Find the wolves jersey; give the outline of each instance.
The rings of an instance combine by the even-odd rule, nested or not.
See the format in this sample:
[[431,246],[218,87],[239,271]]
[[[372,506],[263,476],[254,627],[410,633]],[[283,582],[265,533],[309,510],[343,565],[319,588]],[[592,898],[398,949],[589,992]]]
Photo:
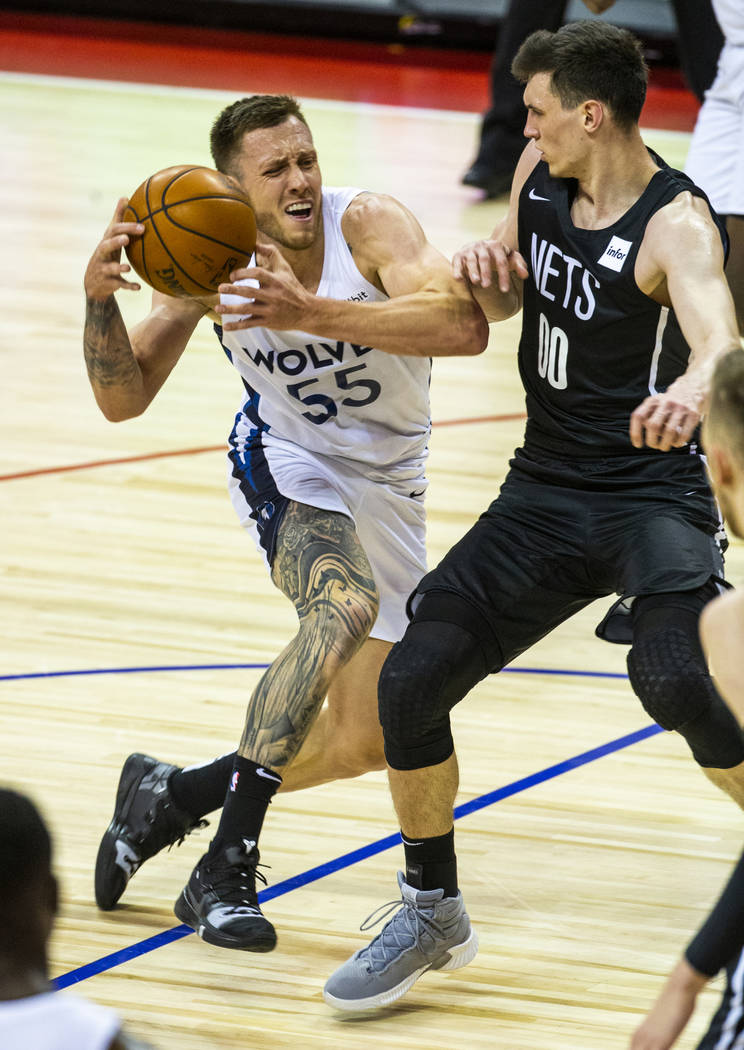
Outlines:
[[[524,184],[519,199],[519,248],[531,272],[524,285],[523,324],[519,350],[519,367],[525,388],[528,417],[524,447],[541,453],[589,457],[638,452],[657,456],[655,449],[634,450],[629,437],[630,413],[648,396],[662,391],[686,369],[689,352],[673,311],[649,299],[636,285],[634,270],[638,251],[650,217],[684,190],[705,197],[689,179],[653,154],[660,167],[637,202],[610,227],[593,231],[575,227],[570,214],[576,180],[551,178],[546,162],[539,162]],[[690,449],[675,449],[662,454],[670,456]]]
[[[247,395],[236,418],[230,441],[236,453],[244,458],[258,445],[285,440],[322,454],[342,457],[370,477],[420,476],[430,429],[429,388],[431,359],[387,354],[368,345],[358,345],[300,331],[273,331],[262,327],[229,333],[215,326],[226,354],[241,375]],[[354,188],[322,189],[325,252],[322,274],[316,295],[365,304],[388,298],[360,274],[341,230],[341,218],[352,199],[362,191]]]

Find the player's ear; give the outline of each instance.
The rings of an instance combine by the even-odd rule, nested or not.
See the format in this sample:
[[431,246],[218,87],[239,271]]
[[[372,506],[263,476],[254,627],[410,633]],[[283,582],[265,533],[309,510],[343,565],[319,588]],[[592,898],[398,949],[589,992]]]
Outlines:
[[734,471],[732,459],[726,448],[712,442],[706,450],[706,455],[708,463],[708,468],[714,488],[728,487],[734,482]]

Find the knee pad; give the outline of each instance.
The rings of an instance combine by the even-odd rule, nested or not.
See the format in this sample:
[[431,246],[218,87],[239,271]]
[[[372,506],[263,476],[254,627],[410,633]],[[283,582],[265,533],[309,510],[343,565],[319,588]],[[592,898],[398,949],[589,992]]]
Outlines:
[[422,768],[444,762],[454,751],[449,712],[487,673],[486,659],[478,639],[466,629],[453,623],[415,620],[408,628],[402,640],[393,647],[383,666],[378,686],[379,714],[384,734],[386,760],[393,769],[404,770]]
[[698,622],[702,607],[718,592],[707,585],[695,592],[648,596],[636,600],[633,609],[633,643],[627,662],[630,681],[646,712],[664,729],[678,731],[686,740],[696,760],[701,766],[726,769],[744,762],[744,737],[736,719],[716,690],[708,670],[698,635]]

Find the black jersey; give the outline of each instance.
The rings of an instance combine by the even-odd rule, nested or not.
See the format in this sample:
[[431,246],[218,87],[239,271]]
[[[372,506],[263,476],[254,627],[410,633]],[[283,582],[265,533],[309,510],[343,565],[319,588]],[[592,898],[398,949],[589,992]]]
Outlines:
[[[582,458],[632,453],[661,454],[652,449],[634,450],[629,437],[630,414],[648,395],[661,392],[686,369],[690,351],[672,310],[655,303],[639,289],[634,278],[635,261],[650,217],[685,189],[705,199],[704,193],[685,175],[669,167],[659,156],[651,154],[660,167],[637,202],[612,226],[598,230],[575,228],[569,212],[577,187],[576,180],[551,178],[546,162],[540,161],[525,182],[519,198],[518,240],[530,272],[524,284],[523,320],[518,362],[526,394],[527,415],[525,450]],[[725,241],[723,226],[711,210]]]

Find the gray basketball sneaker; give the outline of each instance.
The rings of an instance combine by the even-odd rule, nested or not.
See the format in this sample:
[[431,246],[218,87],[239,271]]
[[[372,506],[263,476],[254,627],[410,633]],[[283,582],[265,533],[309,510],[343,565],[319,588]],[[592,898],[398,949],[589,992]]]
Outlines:
[[179,768],[143,754],[135,753],[128,757],[121,772],[113,817],[101,840],[95,865],[95,894],[98,907],[103,910],[111,910],[123,893],[129,881],[144,861],[153,856],[163,848],[181,842],[193,829],[206,827],[208,822],[197,819],[175,805],[168,783],[170,776]]
[[[368,946],[358,951],[327,980],[323,993],[325,1001],[334,1008],[345,1011],[360,1011],[388,1005],[404,995],[426,970],[453,970],[467,965],[477,954],[478,939],[465,910],[461,892],[454,898],[445,898],[442,890],[417,890],[406,883],[403,873],[399,871],[398,876],[402,905]],[[374,912],[362,925],[363,930],[381,920],[401,902],[396,901],[377,910],[383,912],[376,920]]]

